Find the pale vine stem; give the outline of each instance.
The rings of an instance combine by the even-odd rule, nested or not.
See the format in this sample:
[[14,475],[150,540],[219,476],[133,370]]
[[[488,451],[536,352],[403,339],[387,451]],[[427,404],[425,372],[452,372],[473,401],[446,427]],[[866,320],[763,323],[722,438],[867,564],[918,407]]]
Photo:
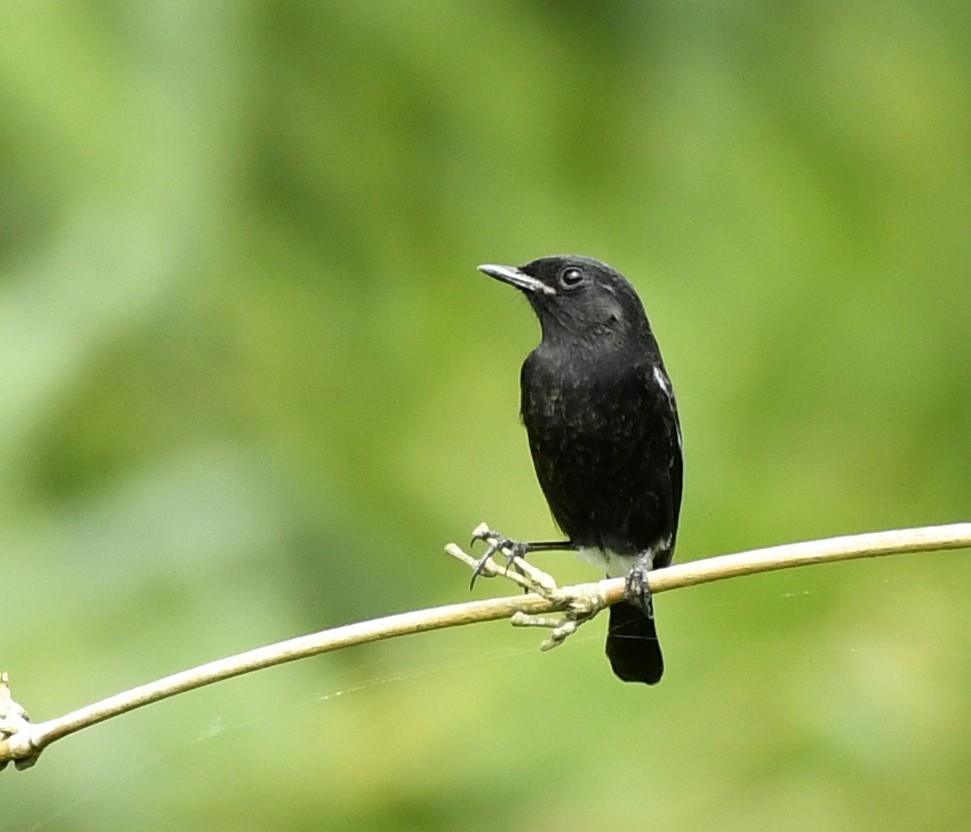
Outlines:
[[[360,644],[444,628],[513,617],[517,613],[535,615],[580,608],[588,611],[577,616],[580,620],[623,597],[624,579],[611,579],[592,584],[583,584],[537,594],[518,595],[414,611],[347,625],[265,646],[204,664],[134,688],[50,720],[28,722],[21,707],[12,699],[6,674],[0,674],[0,769],[13,759],[21,769],[33,764],[41,750],[56,740],[104,720],[181,693],[256,670]],[[971,522],[862,534],[776,546],[682,563],[649,573],[650,591],[656,593],[733,577],[821,563],[905,553],[971,548]],[[445,548],[448,554],[470,565],[476,562],[452,543]],[[502,568],[494,568],[488,574],[502,574]]]

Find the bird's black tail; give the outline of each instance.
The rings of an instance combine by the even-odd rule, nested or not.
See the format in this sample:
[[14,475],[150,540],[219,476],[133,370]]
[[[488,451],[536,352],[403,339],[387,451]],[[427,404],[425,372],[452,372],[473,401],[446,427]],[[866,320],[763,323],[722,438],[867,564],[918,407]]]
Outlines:
[[663,661],[654,620],[647,617],[642,609],[630,603],[622,601],[611,606],[609,612],[609,626],[606,644],[606,652],[615,674],[625,682],[640,682],[651,685],[659,681],[663,673]]

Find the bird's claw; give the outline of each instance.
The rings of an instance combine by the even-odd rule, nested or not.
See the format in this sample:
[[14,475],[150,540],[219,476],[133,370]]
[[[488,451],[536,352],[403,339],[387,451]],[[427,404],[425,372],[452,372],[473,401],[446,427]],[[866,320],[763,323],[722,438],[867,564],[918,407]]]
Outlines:
[[483,524],[473,531],[470,544],[470,548],[478,541],[484,541],[488,543],[488,547],[485,553],[477,560],[472,572],[470,584],[470,590],[474,585],[476,580],[482,573],[496,554],[501,553],[507,556],[506,571],[511,564],[516,568],[515,563],[517,559],[523,559],[528,552],[528,545],[523,542],[511,540]]
[[653,598],[648,582],[647,575],[648,570],[645,565],[635,564],[626,577],[625,582],[625,599],[643,611],[646,617],[650,619],[654,619]]
[[[522,558],[535,544],[521,543],[502,536],[483,523],[472,533],[472,544],[479,540],[488,542],[488,549],[482,558],[475,559],[453,543],[445,547],[446,553],[473,569],[473,581],[480,574],[490,577],[505,576],[526,591],[535,593],[547,600],[560,615],[555,617],[518,612],[511,618],[514,626],[537,626],[551,629],[550,636],[543,643],[540,649],[547,650],[561,643],[584,623],[594,617],[607,606],[606,599],[598,584],[561,590],[552,577]],[[507,557],[507,564],[499,567],[491,560],[499,551]],[[538,544],[538,548],[554,548],[545,544]]]

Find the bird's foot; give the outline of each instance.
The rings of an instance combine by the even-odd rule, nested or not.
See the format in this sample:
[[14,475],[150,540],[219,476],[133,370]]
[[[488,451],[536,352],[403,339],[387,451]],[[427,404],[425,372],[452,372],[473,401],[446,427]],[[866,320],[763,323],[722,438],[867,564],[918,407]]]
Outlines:
[[43,746],[35,742],[33,735],[33,727],[24,708],[13,700],[10,689],[8,674],[0,671],[0,770],[1,772],[12,759],[17,770],[29,768],[35,764]]
[[[523,557],[530,549],[530,544],[511,540],[489,528],[484,522],[473,531],[472,544],[480,540],[488,543],[488,549],[482,557],[475,558],[463,552],[461,548],[453,544],[446,545],[446,553],[466,563],[472,570],[472,585],[478,577],[503,577],[515,583],[527,592],[534,592],[548,599],[557,589],[557,584],[551,576],[528,563]],[[500,553],[506,557],[506,563],[501,566],[494,561],[495,555]]]
[[643,611],[644,615],[649,619],[654,619],[653,596],[649,587],[647,576],[650,567],[649,563],[639,561],[632,567],[625,580],[625,596],[626,600]]
[[[515,583],[527,592],[534,592],[549,602],[551,608],[563,614],[557,616],[531,615],[521,611],[512,615],[513,626],[550,628],[552,632],[540,647],[543,651],[559,645],[582,625],[593,618],[608,605],[598,583],[560,589],[551,576],[527,562],[519,552],[524,554],[533,549],[575,548],[564,542],[531,544],[520,544],[500,535],[483,523],[473,533],[473,541],[484,540],[490,545],[484,557],[476,559],[454,544],[448,544],[445,548],[446,553],[467,565],[477,577],[503,577]],[[506,556],[508,562],[501,566],[495,563],[493,556],[500,552]]]
[[552,600],[564,605],[563,614],[557,617],[538,615],[531,615],[521,612],[514,614],[511,620],[512,626],[527,627],[542,627],[551,629],[549,637],[542,642],[540,650],[549,650],[560,645],[581,626],[592,619],[608,605],[597,584],[558,591]]
[[529,549],[527,542],[515,541],[500,534],[483,523],[473,531],[470,546],[474,546],[477,541],[483,541],[487,543],[488,547],[482,557],[478,559],[474,568],[470,584],[471,589],[480,574],[483,574],[487,564],[492,564],[496,554],[501,553],[506,556],[507,560],[505,566],[506,573],[511,566],[517,573],[522,574],[519,563],[524,561]]

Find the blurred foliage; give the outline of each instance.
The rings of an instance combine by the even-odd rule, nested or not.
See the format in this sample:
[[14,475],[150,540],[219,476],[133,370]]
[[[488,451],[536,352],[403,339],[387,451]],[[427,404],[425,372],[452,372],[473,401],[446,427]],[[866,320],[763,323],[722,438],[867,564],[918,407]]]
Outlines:
[[[971,8],[942,0],[842,3],[270,2],[55,2],[9,3],[0,15],[0,561],[0,667],[11,672],[15,696],[41,719],[211,658],[335,624],[466,598],[467,575],[439,551],[484,519],[515,536],[543,538],[553,532],[517,421],[519,363],[538,337],[523,301],[474,271],[480,261],[519,263],[562,250],[598,255],[631,276],[645,300],[678,390],[688,451],[680,560],[778,542],[970,518],[971,378]],[[244,677],[107,723],[55,745],[33,771],[0,775],[3,828],[28,830],[361,829],[966,830],[971,820],[965,785],[971,761],[971,655],[966,556],[956,552],[823,567],[671,593],[657,602],[669,672],[658,689],[623,686],[608,672],[599,621],[552,655],[537,653],[538,635],[493,625],[390,642]],[[553,554],[539,561],[565,580],[594,578],[583,565]],[[483,581],[474,596],[510,591]]]

